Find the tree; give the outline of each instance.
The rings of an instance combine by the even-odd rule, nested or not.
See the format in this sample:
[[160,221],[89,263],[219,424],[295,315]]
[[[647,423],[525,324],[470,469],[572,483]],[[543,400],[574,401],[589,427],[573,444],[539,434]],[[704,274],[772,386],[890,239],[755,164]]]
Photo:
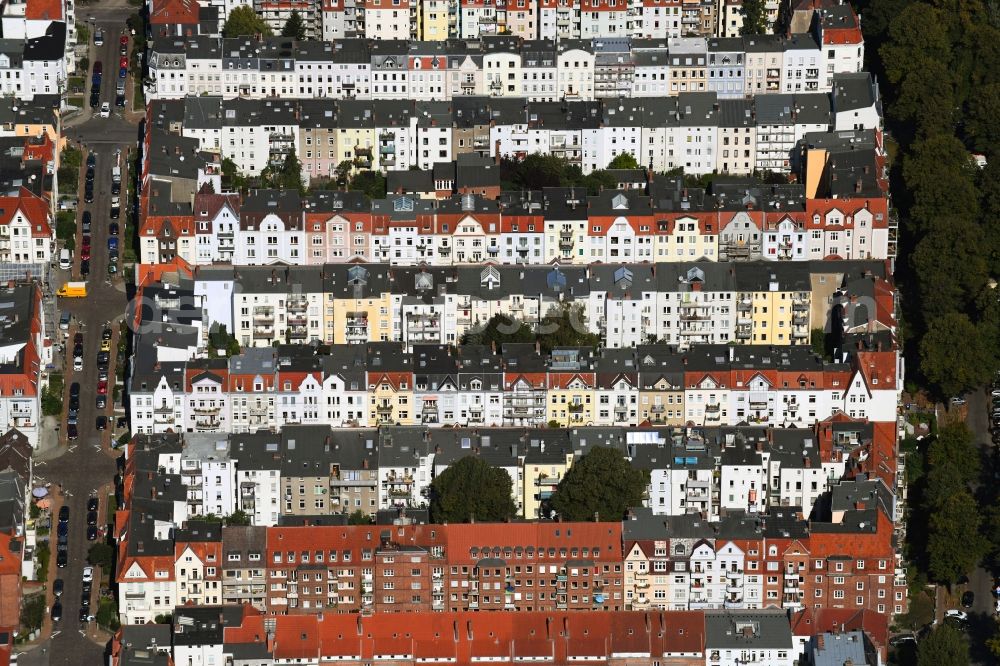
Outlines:
[[240,5],[231,11],[223,27],[223,36],[228,38],[244,36],[271,36],[272,32],[261,17],[255,12],[252,6],[246,5]]
[[386,197],[386,177],[379,172],[368,170],[364,170],[359,172],[352,178],[348,187],[349,191],[361,191],[371,199],[382,199]]
[[640,168],[636,158],[631,153],[623,152],[614,157],[608,165],[606,169],[636,169]]
[[978,479],[981,467],[978,448],[975,446],[973,434],[965,423],[959,422],[942,426],[934,440],[927,449],[926,462],[928,466],[927,485],[924,497],[928,510],[932,511],[946,499],[955,493],[969,489],[969,484]]
[[496,314],[481,327],[471,327],[462,337],[461,344],[486,345],[494,345],[499,349],[503,343],[527,343],[534,342],[535,336],[530,325],[502,314]]
[[89,548],[87,558],[91,565],[98,567],[105,571],[110,571],[113,556],[114,552],[112,547],[105,543],[96,543]]
[[918,651],[917,666],[965,666],[969,663],[968,644],[960,632],[949,624],[943,624],[931,632],[918,643]]
[[348,525],[366,525],[371,524],[372,521],[370,515],[366,513],[361,509],[357,509],[348,516]]
[[743,17],[743,23],[741,29],[741,36],[749,36],[765,34],[768,28],[766,4],[764,0],[743,0],[740,11]]
[[120,625],[116,605],[113,599],[101,598],[99,604],[98,610],[95,618],[99,625],[111,631],[116,631]]
[[227,157],[222,160],[222,169],[223,185],[224,189],[235,190],[239,190],[246,186],[246,178],[241,174],[237,165],[232,159]]
[[572,521],[593,521],[596,514],[603,521],[620,521],[628,508],[640,505],[648,485],[649,475],[647,471],[633,468],[620,451],[609,447],[595,446],[585,455],[574,463],[559,484],[550,502],[551,508],[562,518]]
[[301,163],[297,156],[293,147],[285,157],[279,175],[280,183],[280,187],[284,189],[295,189],[302,193],[305,191],[305,185],[303,180]]
[[46,602],[44,594],[37,594],[24,598],[22,605],[20,619],[21,625],[30,632],[41,628],[44,618],[46,610]]
[[968,151],[958,138],[951,135],[936,134],[925,139],[914,142],[911,152],[903,159],[903,176],[908,188],[913,191],[913,205],[910,214],[922,228],[944,217],[973,221],[978,217],[978,197],[975,185],[976,171],[969,159]]
[[583,304],[573,305],[566,303],[558,306],[552,306],[539,325],[537,333],[538,339],[545,352],[557,347],[598,346],[602,341],[600,335],[588,331]]
[[353,162],[350,160],[344,160],[339,163],[335,169],[335,179],[338,184],[342,186],[347,184],[350,178],[350,175],[353,169]]
[[251,516],[241,509],[237,509],[231,514],[225,518],[224,522],[226,526],[247,526],[251,525]]
[[995,332],[980,329],[963,313],[950,313],[930,321],[926,333],[919,343],[920,367],[924,375],[940,396],[950,396],[957,395],[989,381],[996,367]]
[[962,489],[946,498],[929,517],[927,546],[928,566],[928,573],[932,580],[950,586],[972,571],[977,565],[986,549],[984,540],[979,532],[980,520],[979,508],[968,490]]
[[502,469],[493,467],[476,455],[469,455],[457,461],[434,479],[431,485],[431,497],[430,512],[433,521],[437,523],[454,523],[467,522],[473,519],[484,522],[503,522],[515,516],[516,509],[512,496],[512,484],[510,476]]
[[282,29],[282,37],[292,38],[296,40],[304,40],[306,37],[306,24],[297,10],[293,10],[291,14]]

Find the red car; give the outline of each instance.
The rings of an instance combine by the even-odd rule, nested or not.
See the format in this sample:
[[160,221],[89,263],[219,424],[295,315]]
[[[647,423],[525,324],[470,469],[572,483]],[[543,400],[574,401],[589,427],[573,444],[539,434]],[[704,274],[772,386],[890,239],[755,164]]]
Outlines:
[[82,246],[88,246],[88,248],[91,244],[91,236],[89,235],[83,235],[82,238],[82,243],[81,241]]
[[83,246],[81,249],[80,256],[81,260],[86,260],[90,259],[91,255],[91,248],[88,246]]
[[119,68],[127,68],[128,66],[128,56],[124,56],[120,58]]
[[120,44],[123,45],[127,45],[128,43],[128,36],[124,34],[120,36]]
[[98,395],[106,395],[107,393],[108,384],[107,380],[100,380],[98,386]]

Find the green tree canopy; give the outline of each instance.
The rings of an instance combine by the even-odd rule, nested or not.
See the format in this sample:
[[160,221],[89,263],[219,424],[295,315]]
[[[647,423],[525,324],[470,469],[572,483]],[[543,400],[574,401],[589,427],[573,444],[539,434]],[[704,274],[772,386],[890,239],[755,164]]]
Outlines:
[[922,639],[918,645],[917,666],[965,666],[969,664],[968,644],[959,630],[948,624],[943,624]]
[[551,508],[564,519],[572,521],[593,521],[596,514],[603,521],[620,521],[629,507],[640,506],[650,478],[647,471],[633,468],[619,450],[609,447],[595,446],[586,455],[575,461],[559,484],[550,501]]
[[351,178],[348,188],[351,191],[361,191],[371,199],[381,199],[386,197],[386,177],[379,172],[368,170],[364,170],[359,172]]
[[304,40],[306,37],[306,25],[300,14],[297,10],[293,10],[282,29],[282,36],[298,40]]
[[907,187],[913,191],[913,205],[910,214],[923,229],[943,217],[974,221],[978,214],[978,193],[975,187],[976,170],[970,161],[969,152],[957,137],[947,134],[935,134],[927,138],[913,142],[911,153],[903,159],[903,174]]
[[535,336],[530,325],[502,314],[497,314],[487,321],[484,326],[470,328],[462,337],[460,344],[495,345],[498,351],[503,343],[527,343],[534,342]]
[[927,554],[928,558],[928,573],[932,580],[949,585],[954,584],[972,571],[976,567],[986,550],[986,544],[979,531],[981,520],[978,507],[974,499],[966,489],[961,489],[944,499],[934,512],[929,516],[928,527]]
[[114,552],[111,546],[105,543],[96,543],[89,548],[87,559],[91,565],[99,567],[106,572],[111,570],[110,569]]
[[372,521],[370,516],[360,509],[357,510],[348,515],[348,525],[366,525],[371,524]]
[[251,516],[241,509],[238,509],[224,519],[224,521],[226,526],[249,526],[251,523]]
[[743,17],[743,23],[741,29],[741,35],[748,36],[765,34],[768,28],[767,11],[765,0],[743,0],[740,11]]
[[624,152],[615,156],[607,166],[608,169],[638,169],[640,167],[635,157],[630,153]]
[[930,321],[927,332],[919,342],[921,371],[940,396],[944,397],[957,395],[990,381],[996,363],[996,331],[982,330],[973,323],[966,314],[959,313],[949,313]]
[[548,351],[557,347],[596,346],[602,343],[600,335],[589,332],[582,304],[573,305],[565,303],[558,306],[552,306],[539,325],[537,336],[543,350]]
[[484,522],[502,522],[515,516],[516,509],[512,496],[512,484],[510,476],[502,469],[493,467],[477,456],[469,455],[457,461],[434,479],[431,485],[431,497],[430,512],[433,521],[437,523],[456,523],[467,522],[473,519]]
[[973,432],[963,422],[945,424],[940,428],[934,440],[927,449],[926,457],[928,482],[925,497],[930,509],[941,503],[945,499],[956,492],[968,489],[969,484],[978,479],[981,467],[978,449],[975,445]]
[[240,5],[232,10],[223,27],[223,36],[229,38],[234,37],[259,35],[268,36],[272,34],[270,29],[263,20],[254,10],[252,6],[246,5]]

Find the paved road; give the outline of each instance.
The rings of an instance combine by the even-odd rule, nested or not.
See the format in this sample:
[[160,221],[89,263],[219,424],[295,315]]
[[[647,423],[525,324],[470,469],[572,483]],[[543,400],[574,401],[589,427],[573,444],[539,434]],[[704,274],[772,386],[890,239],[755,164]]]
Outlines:
[[[62,620],[54,626],[53,638],[25,654],[18,662],[35,665],[98,664],[104,662],[105,646],[94,624],[81,625],[77,617],[81,606],[82,572],[91,542],[86,541],[86,504],[88,497],[112,485],[116,468],[113,455],[109,451],[110,431],[100,432],[94,427],[98,414],[112,415],[111,395],[115,374],[113,364],[110,370],[108,407],[100,411],[96,406],[98,376],[97,359],[104,323],[123,314],[126,308],[125,292],[121,282],[107,280],[108,250],[113,153],[117,147],[124,151],[135,148],[137,127],[126,122],[118,111],[109,119],[94,117],[66,131],[68,137],[93,149],[97,156],[93,204],[83,204],[83,191],[79,193],[80,207],[78,218],[85,209],[92,213],[92,256],[87,299],[63,299],[59,305],[73,313],[84,335],[84,370],[73,373],[71,361],[64,376],[67,387],[73,382],[80,382],[79,439],[74,442],[65,441],[65,425],[58,450],[46,453],[35,470],[56,488],[61,483],[65,502],[70,508],[68,567],[51,572],[49,577],[61,577],[65,583]],[[131,9],[122,2],[91,9],[106,35],[104,44],[90,60],[102,60],[105,72],[100,99],[114,105],[120,32]],[[100,493],[99,524],[103,525],[107,514],[106,493]],[[95,580],[90,612],[97,612],[99,583]],[[125,206],[118,223],[124,226]],[[123,227],[120,242],[127,237]],[[78,274],[78,262],[73,271]]]
[[[985,641],[993,637],[996,631],[996,624],[993,618],[995,610],[995,598],[992,593],[994,585],[994,574],[980,566],[970,574],[967,589],[973,591],[975,596],[973,607],[970,611],[970,631],[972,664],[990,664],[995,663],[985,648]],[[995,456],[995,450],[989,429],[989,415],[990,397],[987,388],[968,395],[966,422],[975,435],[975,440],[981,451],[982,469],[981,482],[976,489],[976,493],[980,500],[987,498],[991,500],[996,497],[996,475],[1000,470],[1000,461]]]

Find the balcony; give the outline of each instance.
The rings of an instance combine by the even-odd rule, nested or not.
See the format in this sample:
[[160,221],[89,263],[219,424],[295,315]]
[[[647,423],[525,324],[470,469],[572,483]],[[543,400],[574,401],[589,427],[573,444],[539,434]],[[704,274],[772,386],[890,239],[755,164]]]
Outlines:
[[309,334],[308,329],[304,326],[291,326],[287,329],[288,337],[292,340],[302,340],[307,339]]
[[574,246],[574,241],[573,234],[564,232],[560,234],[559,247],[563,250],[571,250]]
[[307,317],[303,314],[297,314],[293,315],[289,314],[287,318],[287,324],[291,326],[307,326]]
[[208,415],[217,414],[220,412],[221,407],[213,405],[204,406],[198,405],[200,406],[195,406],[193,410],[195,414],[204,414]]
[[368,321],[366,316],[355,314],[348,314],[345,324],[346,334],[346,339],[350,342],[363,342],[368,340]]
[[254,339],[268,339],[274,337],[274,331],[273,327],[269,326],[255,326],[253,330],[253,335]]
[[567,405],[568,412],[572,414],[578,414],[584,412],[584,405],[581,403],[571,403]]

